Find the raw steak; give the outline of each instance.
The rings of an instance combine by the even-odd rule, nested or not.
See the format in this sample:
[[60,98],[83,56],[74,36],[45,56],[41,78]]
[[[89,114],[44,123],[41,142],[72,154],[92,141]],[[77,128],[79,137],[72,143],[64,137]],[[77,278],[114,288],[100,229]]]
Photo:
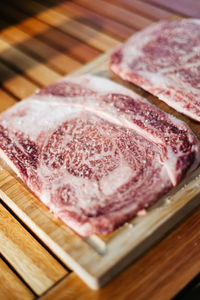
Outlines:
[[123,45],[111,54],[110,69],[124,79],[129,81],[143,88],[159,98],[178,111],[200,122],[200,20],[194,19],[183,19],[185,20],[166,21],[160,22],[134,35]]
[[127,220],[142,208],[147,207],[181,180],[186,173],[194,169],[199,162],[199,142],[187,125],[153,106],[133,92],[108,80],[92,76],[81,76],[79,77],[68,77],[38,92],[34,95],[14,106],[0,116],[0,147],[2,156],[10,163],[17,173],[28,186],[50,209],[59,218],[82,236],[98,233],[106,234]]

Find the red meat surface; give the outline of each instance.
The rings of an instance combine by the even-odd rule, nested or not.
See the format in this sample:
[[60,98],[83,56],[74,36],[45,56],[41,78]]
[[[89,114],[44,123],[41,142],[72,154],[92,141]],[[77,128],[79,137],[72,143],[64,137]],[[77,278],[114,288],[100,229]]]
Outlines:
[[110,61],[110,69],[122,78],[139,86],[156,96],[178,111],[200,122],[200,30],[200,19],[181,19],[183,20],[165,21],[157,23],[132,36],[128,41],[113,52]]
[[86,75],[78,77],[67,77],[15,105],[0,116],[0,153],[38,198],[60,219],[80,235],[85,236],[96,233],[105,234],[115,229],[133,216],[140,210],[147,207],[179,182],[184,176],[198,165],[200,159],[199,152],[199,141],[185,123],[163,112],[133,92],[109,80],[93,76]]

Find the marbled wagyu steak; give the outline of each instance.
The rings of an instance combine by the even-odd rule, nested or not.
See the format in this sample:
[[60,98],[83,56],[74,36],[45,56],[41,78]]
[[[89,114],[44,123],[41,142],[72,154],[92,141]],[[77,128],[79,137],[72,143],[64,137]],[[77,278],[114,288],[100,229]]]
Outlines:
[[86,75],[78,77],[67,77],[56,83],[42,90],[25,100],[20,102],[5,112],[0,117],[0,144],[1,154],[25,183],[52,212],[80,235],[85,236],[95,233],[105,234],[113,230],[124,222],[129,219],[141,209],[148,206],[174,186],[184,177],[186,173],[194,169],[200,161],[199,148],[199,141],[185,123],[163,112],[143,99],[133,92],[111,81],[98,77]]
[[182,19],[184,20],[164,21],[155,24],[132,36],[128,41],[113,52],[111,56],[110,65],[110,69],[124,79],[137,85],[156,96],[178,111],[200,122],[200,19]]

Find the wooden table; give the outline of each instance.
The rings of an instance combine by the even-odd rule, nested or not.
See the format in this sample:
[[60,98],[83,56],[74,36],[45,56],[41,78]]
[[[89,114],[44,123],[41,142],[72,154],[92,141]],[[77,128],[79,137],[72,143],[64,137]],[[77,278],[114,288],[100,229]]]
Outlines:
[[[0,90],[0,111],[4,110],[23,98],[31,94],[38,88],[48,85],[64,75],[74,71],[106,52],[127,38],[136,31],[141,29],[158,20],[170,18],[175,14],[200,17],[200,4],[196,1],[146,0],[80,0],[68,1],[44,0],[10,1],[0,4],[0,74],[1,85]],[[200,208],[194,212],[155,246],[106,286],[98,291],[92,291],[79,279],[75,273],[61,263],[55,256],[13,212],[0,199],[0,299],[32,299],[36,298],[49,299],[171,299],[200,272]]]

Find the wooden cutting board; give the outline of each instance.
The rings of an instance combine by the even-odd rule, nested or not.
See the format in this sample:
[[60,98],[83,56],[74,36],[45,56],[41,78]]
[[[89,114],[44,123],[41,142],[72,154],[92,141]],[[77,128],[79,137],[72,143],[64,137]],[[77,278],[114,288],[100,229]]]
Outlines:
[[[0,170],[0,195],[3,200],[28,227],[68,266],[73,270],[93,289],[97,289],[104,285],[166,234],[173,227],[190,213],[194,209],[199,206],[199,200],[197,196],[200,192],[200,167],[189,176],[177,187],[173,189],[150,208],[145,216],[138,216],[122,226],[114,232],[105,236],[94,235],[87,238],[81,238],[60,221],[56,219],[44,205],[37,199],[5,164],[2,160],[1,163],[2,167]],[[109,52],[79,70],[76,74],[80,74],[89,73],[108,78],[129,87],[149,100],[164,110],[187,122],[199,138],[200,136],[200,125],[176,112],[158,99],[136,87],[121,80],[110,72],[107,68]]]

